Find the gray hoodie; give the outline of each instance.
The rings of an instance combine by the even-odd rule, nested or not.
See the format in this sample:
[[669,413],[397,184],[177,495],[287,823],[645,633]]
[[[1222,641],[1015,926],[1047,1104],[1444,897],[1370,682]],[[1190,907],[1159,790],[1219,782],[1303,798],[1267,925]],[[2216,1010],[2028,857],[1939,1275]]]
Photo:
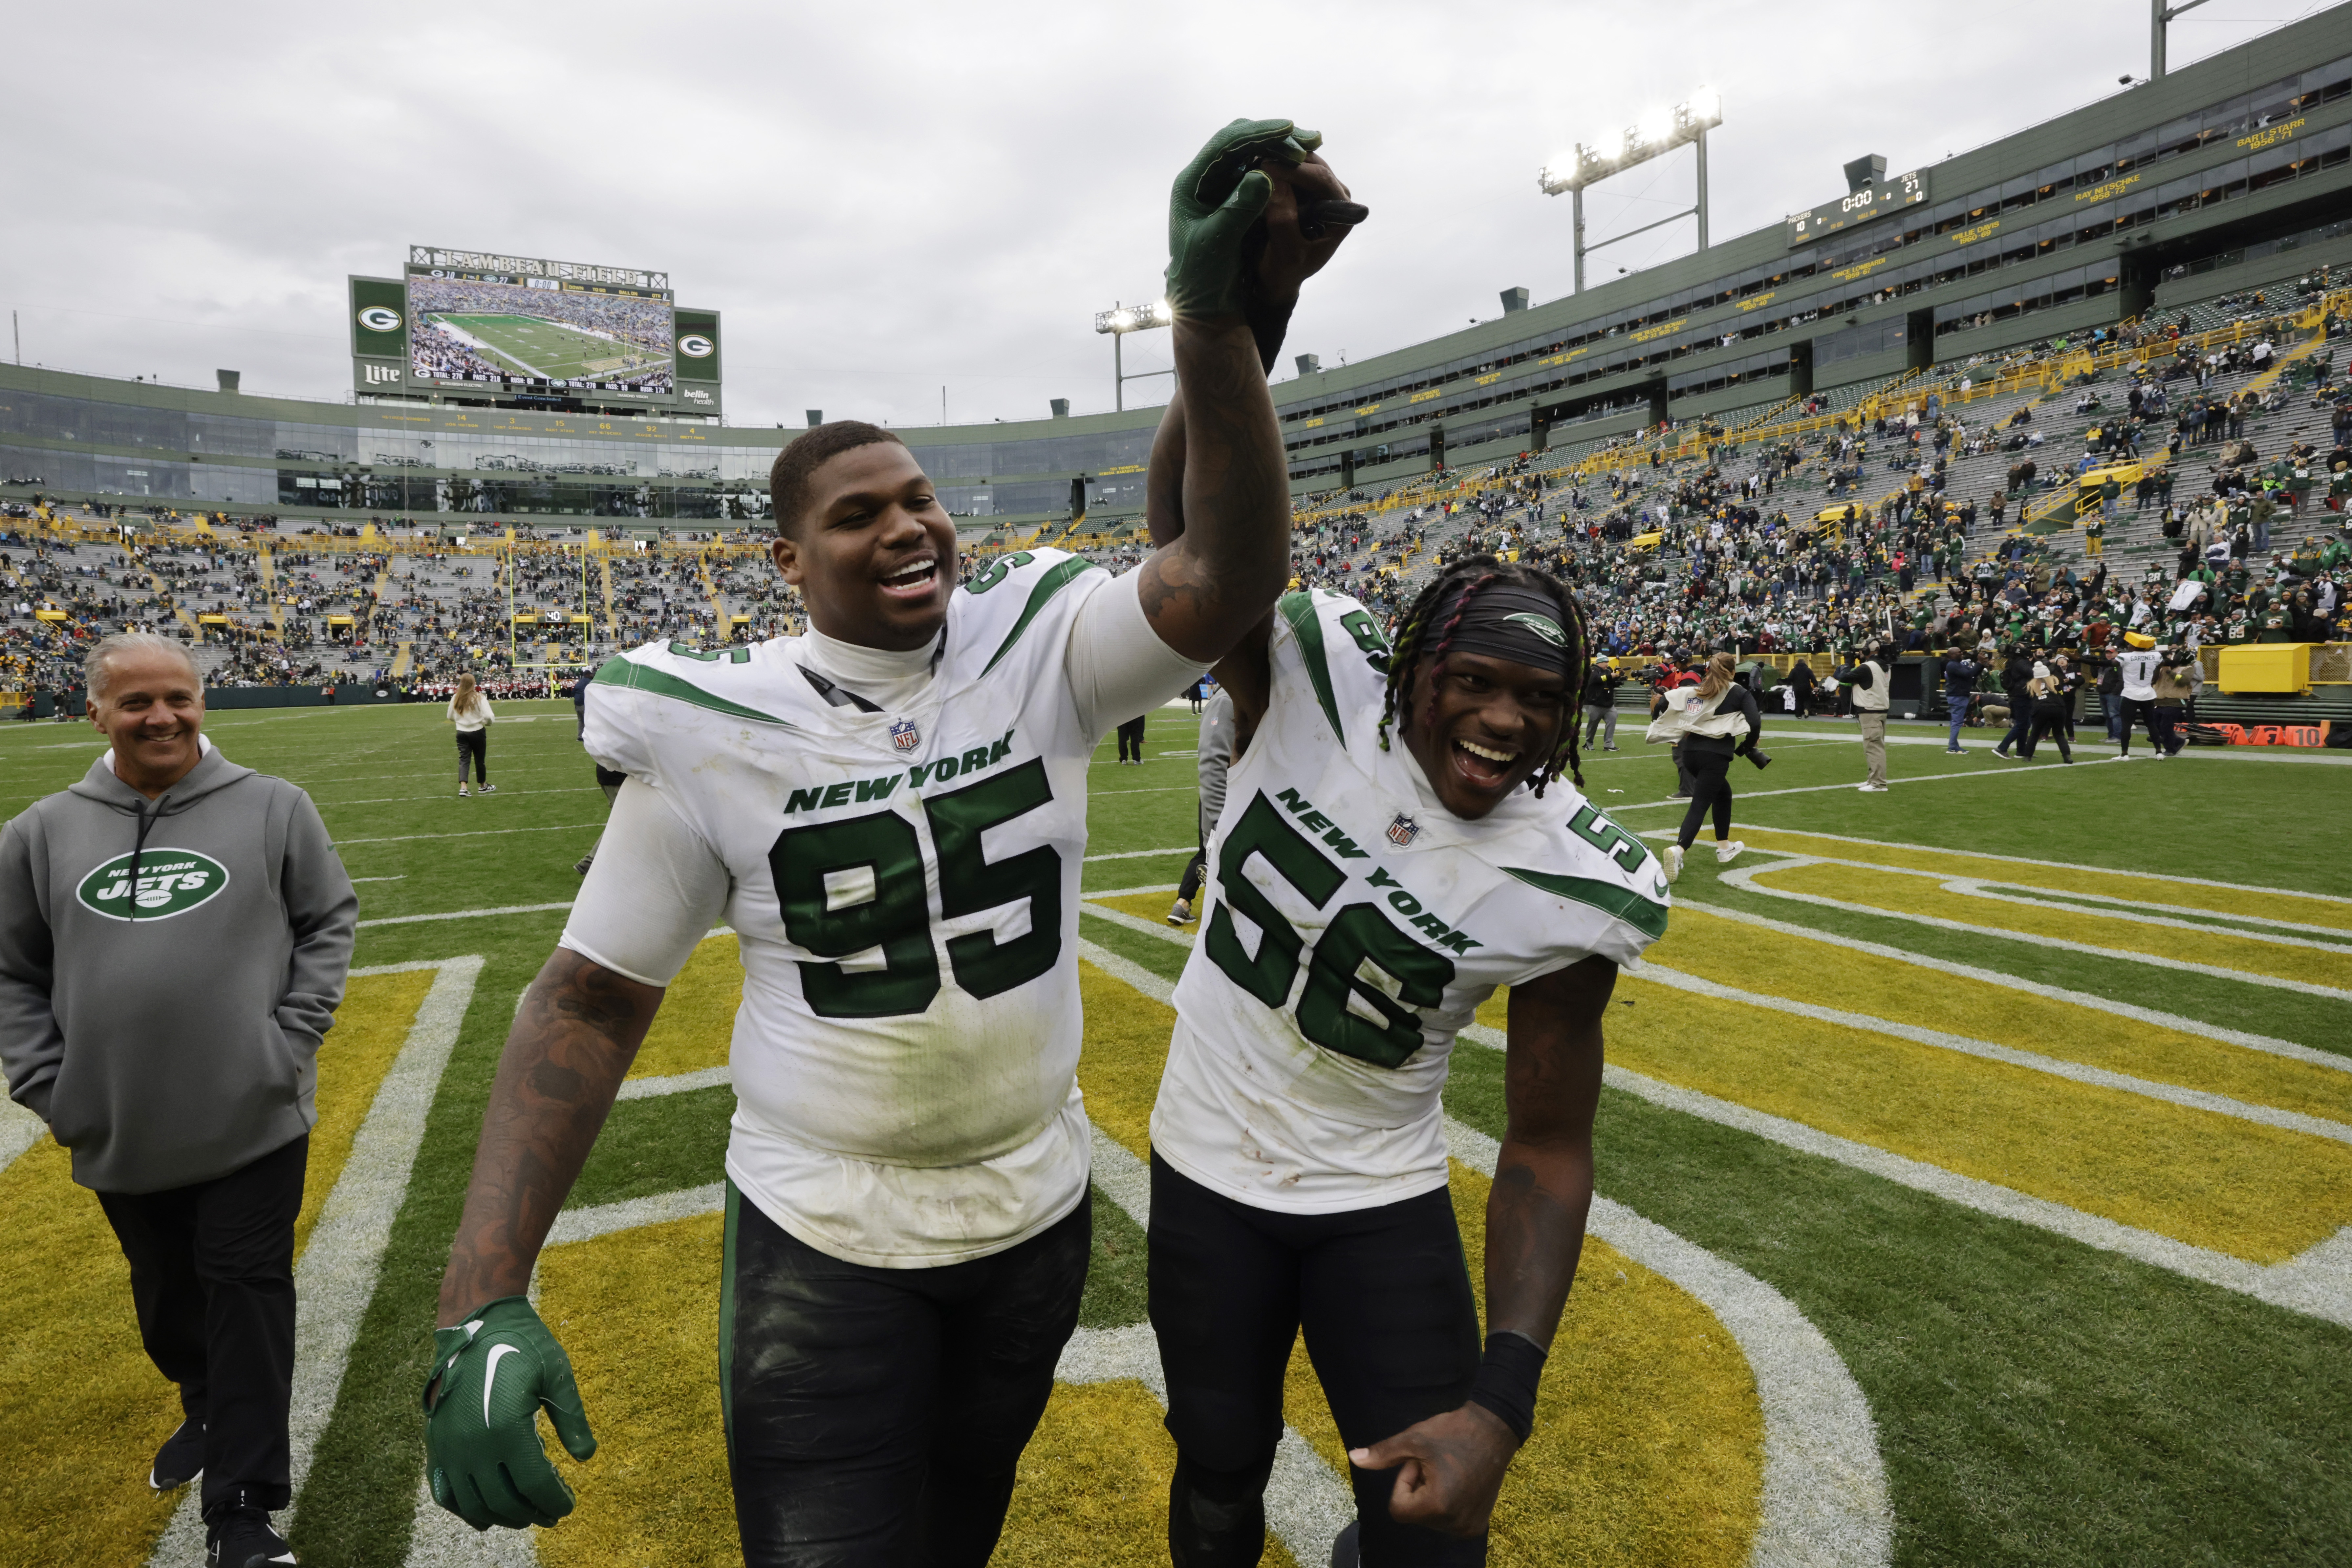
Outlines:
[[95,1190],[134,1194],[164,1190],[223,1176],[303,1135],[314,1122],[315,1054],[343,995],[358,900],[314,805],[299,787],[233,763],[210,749],[191,772],[153,803],[116,777],[103,754],[79,782],[33,805],[0,830],[0,1058],[11,1097],[44,1117],[57,1141],[72,1151],[74,1180]]

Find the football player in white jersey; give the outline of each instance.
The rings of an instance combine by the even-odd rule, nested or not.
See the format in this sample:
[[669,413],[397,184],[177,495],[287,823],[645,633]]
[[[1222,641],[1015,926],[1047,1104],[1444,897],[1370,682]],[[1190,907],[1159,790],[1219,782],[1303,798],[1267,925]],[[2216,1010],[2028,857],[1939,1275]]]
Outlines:
[[[1171,1552],[1180,1568],[1257,1563],[1265,1534],[1262,1496],[1281,1430],[1285,1364],[1300,1329],[1351,1458],[1358,1515],[1333,1562],[1396,1564],[1483,1563],[1486,1523],[1509,1460],[1531,1430],[1538,1376],[1574,1276],[1592,1189],[1591,1127],[1602,1074],[1601,1019],[1619,969],[1664,931],[1669,896],[1657,858],[1578,794],[1575,708],[1590,663],[1584,622],[1570,592],[1541,572],[1481,556],[1446,570],[1409,610],[1392,651],[1362,605],[1320,590],[1286,595],[1271,621],[1219,666],[1246,733],[1211,855],[1215,905],[1175,991],[1178,1018],[1152,1121],[1150,1300],[1180,1457],[1171,1498]],[[1451,1202],[1441,1094],[1457,1033],[1497,986],[1508,986],[1507,1124],[1486,1208],[1485,1347]]]
[[476,1526],[552,1524],[572,1503],[538,1444],[538,1407],[577,1458],[595,1447],[564,1354],[526,1299],[532,1266],[669,983],[716,921],[733,927],[746,974],[733,1039],[719,1362],[738,1525],[749,1567],[985,1563],[1077,1310],[1089,1253],[1088,1133],[1075,1076],[1081,1036],[1076,938],[1089,755],[1111,725],[1176,696],[1265,615],[1283,584],[1289,542],[1286,458],[1264,374],[1299,282],[1326,261],[1354,216],[1308,133],[1283,121],[1233,123],[1179,176],[1171,218],[1170,295],[1191,465],[1183,498],[1194,529],[1122,578],[1055,550],[1012,552],[959,590],[954,527],[913,454],[885,429],[847,421],[819,426],[783,449],[772,473],[776,567],[807,602],[808,634],[715,651],[652,644],[604,665],[585,707],[586,749],[627,779],[560,945],[526,996],[499,1066],[443,1290],[426,1434],[432,1494]]

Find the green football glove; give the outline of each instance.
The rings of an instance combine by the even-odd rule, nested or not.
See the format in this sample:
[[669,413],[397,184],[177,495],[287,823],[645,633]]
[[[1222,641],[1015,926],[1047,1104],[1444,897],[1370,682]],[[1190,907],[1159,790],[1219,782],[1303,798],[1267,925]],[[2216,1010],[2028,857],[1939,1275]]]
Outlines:
[[524,1297],[509,1297],[488,1303],[459,1326],[435,1331],[435,1368],[425,1388],[427,1472],[434,1500],[480,1531],[495,1525],[515,1529],[552,1526],[574,1507],[574,1495],[550,1463],[537,1430],[536,1412],[544,1405],[559,1439],[575,1459],[586,1461],[596,1450],[567,1354]]
[[1176,315],[1238,318],[1245,313],[1244,238],[1264,214],[1272,193],[1272,179],[1254,166],[1262,158],[1276,157],[1296,165],[1320,143],[1319,134],[1297,132],[1289,120],[1234,121],[1213,137],[1178,176],[1171,194],[1167,299]]

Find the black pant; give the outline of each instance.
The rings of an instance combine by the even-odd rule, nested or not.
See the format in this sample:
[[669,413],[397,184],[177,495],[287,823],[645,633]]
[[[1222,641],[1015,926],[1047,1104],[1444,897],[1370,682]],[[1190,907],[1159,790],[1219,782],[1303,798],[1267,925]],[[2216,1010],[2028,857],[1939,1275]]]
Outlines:
[[1720,842],[1729,837],[1733,793],[1728,782],[1728,770],[1733,757],[1730,753],[1699,749],[1685,743],[1685,763],[1692,776],[1692,797],[1677,839],[1684,849],[1690,848],[1711,809],[1717,840]]
[[2145,725],[2152,746],[2159,754],[2175,749],[2168,741],[2168,721],[2159,728],[2159,707],[2155,701],[2123,698],[2121,703],[2120,753],[2129,754],[2132,732],[2136,722]]
[[[1281,1435],[1285,1372],[1300,1329],[1342,1437],[1350,1448],[1378,1442],[1465,1403],[1482,1354],[1476,1312],[1449,1194],[1444,1189],[1366,1209],[1306,1216],[1251,1207],[1192,1182],[1155,1155],[1152,1161],[1148,1300],[1169,1390],[1168,1426],[1180,1450],[1170,1501],[1170,1545],[1174,1568],[1254,1568],[1265,1540],[1263,1493]],[[1483,1564],[1487,1545],[1393,1521],[1387,1509],[1397,1471],[1352,1471],[1363,1563],[1375,1566]]]
[[747,1568],[982,1568],[1000,1536],[1021,1453],[1046,1407],[1060,1352],[1074,1331],[1091,1250],[1091,1206],[1086,1200],[1048,1230],[1001,1254],[943,1268],[887,1269],[840,1261],[792,1237],[729,1184],[719,1337],[721,1389],[738,1524]]
[[2032,731],[2021,747],[2021,755],[2028,759],[2032,758],[2038,744],[2045,738],[2053,739],[2063,758],[2071,761],[2069,743],[2069,727],[2064,713],[2036,713],[2032,717]]
[[474,768],[476,783],[487,783],[487,728],[469,731],[457,731],[457,738],[458,758],[457,779],[462,785],[466,781],[467,762],[470,757]]
[[[308,1147],[307,1134],[228,1174],[188,1186],[140,1194],[97,1194],[130,1266],[132,1299],[144,1351],[165,1378],[178,1385],[184,1415],[205,1426],[203,1503],[207,1511],[225,1500],[277,1510],[290,1504],[289,1418],[294,1353],[293,1226],[301,1204]],[[68,1353],[58,1374],[72,1376]]]
[[1118,760],[1141,762],[1143,758],[1143,745],[1146,721],[1144,717],[1139,717],[1120,724],[1118,728]]
[[1204,847],[1197,848],[1184,868],[1180,879],[1179,899],[1189,904],[1198,892],[1205,875],[1206,862]]

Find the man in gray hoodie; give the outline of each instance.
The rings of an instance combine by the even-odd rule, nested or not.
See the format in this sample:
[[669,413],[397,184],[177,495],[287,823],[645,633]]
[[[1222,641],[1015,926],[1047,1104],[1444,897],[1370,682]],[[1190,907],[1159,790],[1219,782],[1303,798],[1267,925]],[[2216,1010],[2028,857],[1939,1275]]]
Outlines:
[[131,633],[100,641],[86,663],[91,720],[110,745],[78,784],[37,802],[0,829],[0,1059],[11,1097],[40,1115],[71,1155],[74,1181],[94,1191],[124,1250],[144,1350],[180,1391],[184,1422],[155,1458],[149,1483],[168,1490],[202,1475],[209,1564],[236,1568],[295,1562],[268,1516],[290,1502],[288,1424],[294,1344],[293,1235],[314,1112],[315,1055],[342,995],[355,931],[357,899],[313,803],[297,786],[232,763],[203,736],[203,687],[186,650],[159,637]]

